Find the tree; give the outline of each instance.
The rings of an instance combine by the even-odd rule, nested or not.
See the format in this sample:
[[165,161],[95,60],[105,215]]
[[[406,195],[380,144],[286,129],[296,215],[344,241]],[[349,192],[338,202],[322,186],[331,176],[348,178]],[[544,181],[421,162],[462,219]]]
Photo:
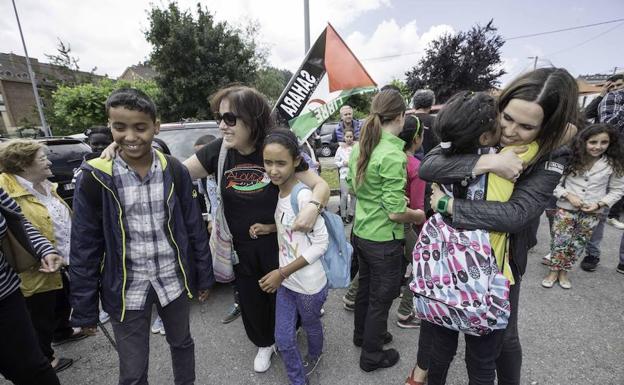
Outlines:
[[53,109],[48,118],[54,135],[59,136],[79,133],[94,125],[104,125],[107,121],[105,110],[105,102],[114,89],[131,87],[140,89],[145,92],[153,99],[158,99],[160,91],[156,83],[152,81],[122,81],[114,82],[109,79],[104,79],[95,84],[87,83],[75,86],[59,86],[52,94]]
[[209,96],[221,87],[234,82],[252,84],[256,78],[256,72],[263,59],[262,55],[257,55],[255,42],[253,38],[253,25],[242,31],[224,22],[216,22],[210,12],[197,3],[196,17],[188,10],[180,10],[177,4],[172,2],[165,9],[153,8],[149,11],[150,26],[145,34],[147,41],[153,45],[149,60],[159,74],[155,79],[161,90],[157,103],[161,109],[161,115],[164,121],[177,121],[185,118],[206,119],[212,117],[208,101]]
[[398,88],[400,92],[404,99],[405,99],[407,103],[411,97],[412,93],[413,94],[412,90],[408,87],[406,83],[398,79],[393,79],[389,84]]
[[62,41],[61,39],[58,39],[57,52],[54,54],[44,54],[50,63],[58,67],[62,75],[61,77],[56,77],[52,74],[46,75],[57,85],[74,85],[92,81],[97,67],[92,68],[90,72],[81,72],[79,64],[79,58],[72,56],[71,45]]
[[254,87],[268,98],[271,105],[273,105],[277,100],[293,75],[289,70],[275,68],[275,67],[268,66],[259,70],[256,75],[256,79],[254,83]]
[[444,102],[455,93],[461,90],[484,91],[489,90],[500,83],[496,80],[506,72],[500,68],[501,63],[500,50],[504,43],[502,36],[496,33],[497,29],[493,25],[493,20],[490,20],[486,26],[475,25],[470,31],[444,35],[431,43],[417,65],[406,73],[408,87],[413,91],[422,88],[429,88],[435,91],[438,102]]

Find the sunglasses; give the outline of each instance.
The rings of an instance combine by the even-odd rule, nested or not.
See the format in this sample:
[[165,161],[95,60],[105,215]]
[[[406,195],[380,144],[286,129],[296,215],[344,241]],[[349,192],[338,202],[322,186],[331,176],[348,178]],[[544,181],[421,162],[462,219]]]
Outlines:
[[214,114],[216,122],[220,124],[223,120],[227,126],[232,127],[236,125],[238,116],[231,112],[227,112],[223,114],[218,113],[218,112]]

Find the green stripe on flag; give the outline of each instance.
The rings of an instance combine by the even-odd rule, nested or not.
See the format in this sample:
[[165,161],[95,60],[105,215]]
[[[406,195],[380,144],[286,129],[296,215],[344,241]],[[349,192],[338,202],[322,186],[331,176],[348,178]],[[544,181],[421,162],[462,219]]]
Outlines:
[[372,92],[376,91],[377,87],[373,86],[368,87],[356,88],[348,90],[343,90],[338,97],[319,107],[312,111],[309,111],[294,118],[289,121],[289,125],[291,129],[301,141],[305,140],[311,135],[314,130],[320,126],[335,112],[343,105],[350,96]]

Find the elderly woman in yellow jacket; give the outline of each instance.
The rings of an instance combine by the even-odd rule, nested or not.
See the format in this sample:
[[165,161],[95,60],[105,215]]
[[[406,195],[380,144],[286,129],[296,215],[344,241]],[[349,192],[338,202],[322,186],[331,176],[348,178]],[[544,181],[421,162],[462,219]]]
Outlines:
[[[6,141],[0,147],[0,185],[20,206],[24,215],[58,251],[68,264],[71,227],[71,213],[69,208],[56,192],[56,184],[51,183],[47,178],[52,176],[50,164],[43,145],[33,140],[19,140]],[[77,339],[81,334],[73,331],[68,322],[70,309],[65,299],[64,282],[61,272],[51,273],[40,272],[36,266],[30,270],[21,273],[21,290],[24,297],[44,355],[49,359],[53,368],[58,372],[72,366],[73,360],[65,358],[55,358],[52,343],[56,329],[66,334],[65,339]],[[55,315],[58,306],[65,309],[58,320]]]

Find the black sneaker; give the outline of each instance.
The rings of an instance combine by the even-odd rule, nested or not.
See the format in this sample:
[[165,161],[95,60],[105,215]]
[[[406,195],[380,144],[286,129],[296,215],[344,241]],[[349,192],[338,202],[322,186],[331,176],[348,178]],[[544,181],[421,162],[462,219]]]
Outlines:
[[[383,344],[385,345],[390,343],[391,341],[392,343],[393,338],[392,334],[390,332],[386,332],[384,335],[384,339]],[[354,345],[358,347],[361,347],[363,342],[361,338],[360,339],[356,339],[354,336],[353,341]]]
[[616,269],[617,272],[624,274],[624,264],[620,263],[619,263]]
[[388,368],[394,366],[399,360],[400,356],[398,352],[394,349],[388,349],[383,351],[384,357],[378,362],[373,364],[364,362],[360,357],[360,368],[365,371],[370,372],[382,368]]
[[581,263],[581,267],[584,271],[591,272],[595,271],[600,261],[600,259],[601,258],[588,255],[587,256],[586,255]]

